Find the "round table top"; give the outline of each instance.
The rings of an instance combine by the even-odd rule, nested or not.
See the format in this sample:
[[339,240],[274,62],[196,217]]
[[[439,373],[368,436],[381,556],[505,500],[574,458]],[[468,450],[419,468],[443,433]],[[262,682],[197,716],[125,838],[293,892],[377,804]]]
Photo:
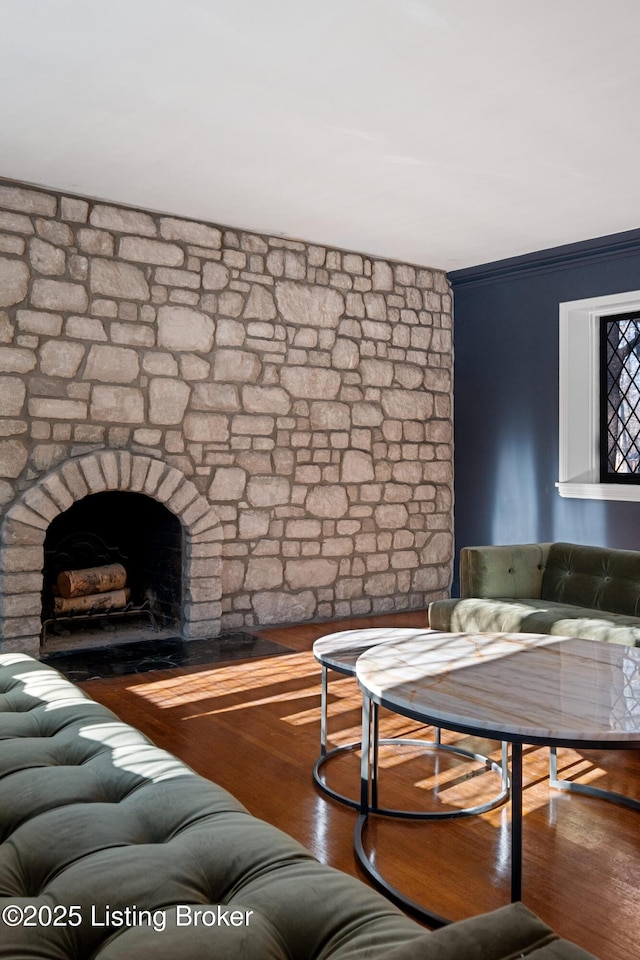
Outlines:
[[640,648],[573,638],[531,634],[454,634],[424,631],[424,636],[397,640],[365,651],[356,662],[355,672],[364,694],[400,713],[441,726],[503,739],[534,743],[613,747],[640,747]]
[[398,642],[422,637],[426,638],[436,632],[428,629],[404,628],[368,628],[342,631],[323,636],[313,643],[313,654],[321,665],[351,676],[355,675],[355,665],[360,655],[371,648],[387,642]]

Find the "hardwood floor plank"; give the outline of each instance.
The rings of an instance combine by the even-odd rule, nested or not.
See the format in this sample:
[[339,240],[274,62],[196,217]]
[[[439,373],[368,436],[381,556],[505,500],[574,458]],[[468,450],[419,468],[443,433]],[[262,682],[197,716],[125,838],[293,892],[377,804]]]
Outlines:
[[[310,772],[319,749],[320,669],[310,651],[315,638],[342,629],[381,626],[425,626],[426,613],[422,612],[261,630],[261,634],[290,648],[292,652],[279,657],[97,680],[82,684],[84,690],[204,775],[227,788],[255,814],[291,834],[323,861],[358,876],[352,842],[355,812],[324,797],[314,786]],[[640,929],[640,814],[605,801],[548,790],[548,749],[525,746],[524,775],[524,902],[561,934],[606,960],[628,960],[637,953],[637,936]],[[480,816],[436,823],[396,822],[372,818],[365,841],[375,847],[377,865],[388,880],[435,911],[457,919],[504,905],[509,897],[509,808],[505,806]],[[385,747],[381,757],[381,802],[399,806],[427,808],[435,803],[453,809],[492,795],[497,783],[496,775],[468,776],[471,766],[454,758]],[[559,751],[559,766],[563,776],[579,775],[583,780],[640,798],[640,751]],[[360,697],[354,680],[333,674],[329,687],[331,744],[359,739]],[[335,788],[358,795],[359,757],[353,752],[331,762],[327,775]],[[387,735],[432,737],[433,730],[382,711],[381,725]],[[445,740],[500,757],[499,744],[445,732]],[[434,798],[436,773],[441,784]]]

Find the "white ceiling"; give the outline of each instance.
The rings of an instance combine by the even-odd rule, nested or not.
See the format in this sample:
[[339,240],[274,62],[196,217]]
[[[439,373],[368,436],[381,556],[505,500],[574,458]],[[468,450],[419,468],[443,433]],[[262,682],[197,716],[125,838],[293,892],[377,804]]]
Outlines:
[[640,227],[640,2],[636,0],[63,0],[0,0],[0,175],[114,201],[449,269],[459,268],[561,244]]

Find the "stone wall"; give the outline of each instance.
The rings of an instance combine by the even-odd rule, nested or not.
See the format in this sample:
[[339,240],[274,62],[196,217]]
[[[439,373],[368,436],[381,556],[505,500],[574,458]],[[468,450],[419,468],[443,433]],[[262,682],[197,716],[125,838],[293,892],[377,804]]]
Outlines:
[[[33,189],[2,181],[0,185],[0,503],[13,524],[4,523],[2,562],[4,579],[34,571],[4,548],[21,546],[15,532],[16,513],[28,509],[48,525],[46,478],[63,479],[62,467],[73,460],[87,464],[97,451],[122,451],[178,472],[218,519],[222,562],[217,598],[207,597],[191,616],[205,634],[216,602],[225,627],[418,608],[448,591],[452,554],[451,296],[444,273],[310,244],[285,240]],[[15,636],[19,594],[5,613],[5,637]],[[24,587],[34,606],[36,580]],[[104,470],[98,466],[97,489],[104,489]]]

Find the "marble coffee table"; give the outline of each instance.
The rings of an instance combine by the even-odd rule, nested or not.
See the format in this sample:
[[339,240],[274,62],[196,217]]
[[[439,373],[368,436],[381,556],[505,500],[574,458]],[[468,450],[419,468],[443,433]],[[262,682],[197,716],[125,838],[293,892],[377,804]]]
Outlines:
[[[375,745],[371,773],[371,808],[381,815],[422,819],[441,819],[473,815],[487,811],[504,802],[508,795],[508,782],[506,772],[506,745],[503,745],[502,763],[498,764],[486,756],[442,742],[440,727],[436,727],[434,741],[412,738],[380,739],[378,735],[378,711],[374,702],[371,715],[374,732],[373,741]],[[382,745],[391,745],[395,748],[407,746],[436,750],[479,762],[499,775],[500,789],[495,796],[482,804],[453,811],[418,812],[380,807],[378,803],[378,748]],[[357,661],[362,654],[381,645],[400,644],[411,641],[418,645],[429,645],[433,637],[441,636],[438,632],[427,628],[366,628],[336,632],[319,638],[313,645],[313,654],[322,667],[321,691],[320,755],[315,762],[313,770],[314,780],[323,793],[343,804],[359,810],[361,806],[361,798],[348,796],[336,790],[327,783],[325,766],[333,758],[340,754],[361,749],[362,741],[355,741],[328,749],[328,674],[330,670],[349,677],[355,677]]]
[[[384,707],[421,722],[511,743],[511,900],[522,899],[522,744],[541,744],[552,748],[552,786],[569,788],[573,785],[553,779],[555,749],[562,746],[587,749],[640,749],[640,649],[596,641],[531,634],[450,634],[433,632],[428,645],[413,638],[376,647],[359,656],[354,670],[363,694],[363,740],[361,778],[361,809],[355,832],[356,854],[366,872],[393,899],[431,924],[440,925],[449,921],[411,902],[383,879],[364,849],[363,835],[372,809],[370,799],[371,767],[375,736],[371,728],[372,705]],[[583,786],[582,791],[640,809],[638,800]]]

